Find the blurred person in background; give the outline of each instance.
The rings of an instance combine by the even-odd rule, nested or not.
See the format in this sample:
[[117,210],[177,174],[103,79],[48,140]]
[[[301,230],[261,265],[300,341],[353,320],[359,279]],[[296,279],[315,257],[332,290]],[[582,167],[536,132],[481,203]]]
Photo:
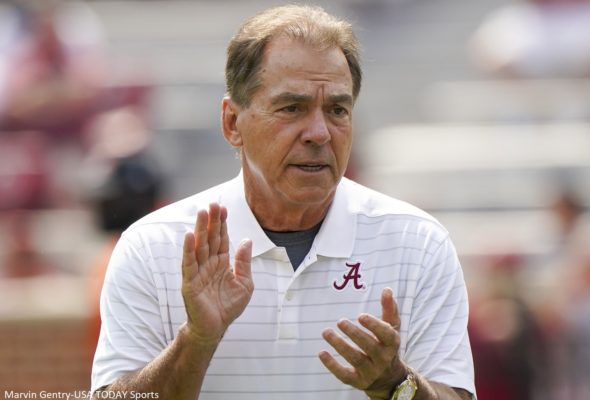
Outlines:
[[31,130],[41,131],[52,140],[57,141],[67,138],[80,138],[87,120],[92,117],[101,92],[101,86],[106,80],[106,72],[103,35],[101,25],[89,8],[82,3],[67,1],[49,0],[43,1],[15,0],[1,7],[0,22],[0,128],[8,131]]
[[123,231],[129,227],[132,223],[156,209],[161,205],[162,189],[163,183],[159,170],[149,155],[144,152],[134,154],[114,160],[111,170],[92,196],[91,200],[96,216],[96,220],[101,230],[108,235],[105,247],[94,262],[90,278],[90,302],[91,306],[90,327],[90,353],[94,354],[98,340],[101,325],[99,305],[100,301],[100,295],[108,263],[113,250]]
[[479,27],[472,40],[472,51],[477,64],[485,73],[502,78],[531,78],[536,79],[559,78],[590,78],[590,0],[518,0],[495,11],[487,17]]
[[588,246],[588,221],[583,204],[572,185],[556,184],[555,197],[549,201],[547,231],[551,233],[552,241],[544,243],[543,252],[534,256],[518,255],[493,258],[481,269],[484,286],[471,292],[470,335],[472,342],[476,375],[476,385],[479,400],[491,399],[530,398],[537,400],[575,400],[587,397],[586,386],[589,369],[586,349],[589,345],[587,331],[588,292],[583,255]]
[[529,400],[536,399],[536,393],[547,392],[546,372],[547,358],[545,333],[541,328],[528,304],[523,297],[523,288],[520,282],[519,274],[524,267],[524,259],[519,255],[505,254],[491,257],[482,267],[482,280],[484,287],[470,293],[470,311],[469,332],[472,345],[476,375],[476,387],[479,400]]
[[554,270],[552,276],[545,279],[553,281],[544,294],[548,298],[545,305],[539,314],[545,324],[547,331],[552,333],[552,355],[551,372],[555,383],[552,388],[553,398],[568,400],[586,399],[590,397],[590,381],[588,377],[590,373],[590,253],[588,242],[590,235],[590,217],[580,205],[579,201],[569,195],[555,204],[560,219],[566,214],[566,221],[572,219],[570,215],[576,215],[570,223],[565,223],[569,228],[563,242],[560,256],[552,261]]
[[549,208],[552,213],[557,226],[558,239],[557,240],[557,249],[562,251],[570,246],[576,239],[575,237],[581,225],[585,223],[582,217],[585,211],[583,204],[579,197],[572,188],[567,188],[563,187],[557,194]]
[[[4,217],[0,219],[0,226],[12,237],[6,250],[5,275],[24,276],[42,269],[26,267],[26,258],[16,257],[23,252],[16,243],[26,243],[29,256],[35,253],[35,241],[30,237],[25,239],[24,234],[30,234],[35,223],[33,210],[79,206],[79,187],[78,166],[89,146],[88,132],[97,117],[122,108],[127,112],[139,115],[147,92],[140,88],[111,89],[106,87],[109,71],[107,64],[102,28],[95,14],[83,2],[51,0],[14,0],[0,4],[0,208]],[[20,227],[17,232],[13,230],[15,225],[8,223],[16,211],[22,218],[19,224],[31,224],[30,228]],[[126,135],[122,127],[114,127],[122,137]],[[18,264],[22,263],[23,272],[17,272]]]
[[102,60],[100,31],[92,14],[83,7],[73,3],[62,9],[61,3],[50,1],[17,1],[3,3],[0,7],[0,206],[2,212],[1,227],[7,231],[8,238],[5,258],[2,263],[5,277],[21,277],[38,275],[48,270],[37,266],[48,263],[36,249],[33,235],[34,213],[28,212],[56,206],[56,178],[54,168],[57,158],[54,153],[63,140],[79,140],[82,125],[102,79]]
[[447,231],[429,215],[412,206],[363,187],[343,177],[352,147],[352,112],[361,84],[358,42],[349,23],[333,17],[319,7],[285,6],[265,10],[245,22],[228,45],[226,72],[228,93],[222,103],[222,128],[225,139],[240,152],[242,171],[236,178],[159,210],[135,223],[122,234],[109,263],[101,297],[102,327],[93,366],[92,389],[97,399],[128,391],[165,399],[364,399],[381,400],[470,399],[474,393],[472,361],[467,331],[468,307],[463,273]]
[[[561,397],[573,400],[590,398],[590,346],[590,252],[586,244],[579,253],[574,267],[575,271],[570,291],[570,300],[565,312],[566,334],[566,346],[565,367],[563,372],[565,384],[564,392],[568,395]],[[586,242],[588,237],[586,234]]]
[[144,119],[133,113],[123,109],[97,118],[89,130],[89,148],[81,166],[84,183],[85,201],[93,211],[95,221],[99,230],[107,235],[104,247],[93,263],[90,276],[90,298],[91,310],[89,336],[89,349],[92,356],[96,347],[101,325],[99,305],[101,292],[105,274],[111,254],[123,231],[134,222],[163,205],[164,179],[159,167],[150,151],[152,134]]

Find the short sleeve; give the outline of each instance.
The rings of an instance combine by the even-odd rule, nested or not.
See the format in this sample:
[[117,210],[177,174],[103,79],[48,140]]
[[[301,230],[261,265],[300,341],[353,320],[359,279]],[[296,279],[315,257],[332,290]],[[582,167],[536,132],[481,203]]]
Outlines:
[[133,238],[123,235],[115,247],[108,266],[102,291],[100,305],[102,325],[92,370],[92,391],[109,384],[127,373],[141,369],[160,354],[167,344],[160,312],[157,289],[153,279],[148,258],[144,256],[146,252],[138,238]]
[[417,293],[410,318],[407,346],[404,358],[406,362],[428,379],[475,393],[473,362],[467,330],[468,314],[468,303],[466,287],[461,267],[454,246],[447,236],[434,251],[425,257],[423,270],[418,280]]

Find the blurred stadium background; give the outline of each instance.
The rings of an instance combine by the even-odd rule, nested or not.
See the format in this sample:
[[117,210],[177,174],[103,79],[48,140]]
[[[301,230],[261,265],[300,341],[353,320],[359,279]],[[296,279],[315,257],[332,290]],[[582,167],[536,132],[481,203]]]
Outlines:
[[[487,42],[476,34],[493,11],[523,2],[507,0],[326,0],[314,2],[354,23],[363,46],[364,83],[355,111],[355,150],[350,175],[364,184],[422,207],[438,218],[449,230],[462,259],[471,295],[474,350],[481,399],[590,399],[590,252],[588,248],[590,188],[590,65],[581,73],[550,68],[540,72],[497,68],[480,52]],[[100,268],[113,237],[96,217],[97,191],[105,189],[106,176],[116,170],[118,148],[105,151],[109,155],[96,157],[96,146],[65,144],[51,147],[50,167],[59,188],[59,201],[30,207],[3,201],[0,222],[0,399],[6,390],[67,392],[88,389],[94,334],[96,330],[96,294],[100,281]],[[177,200],[235,175],[240,168],[233,151],[224,141],[219,130],[219,105],[224,92],[223,70],[226,45],[243,18],[280,1],[229,0],[175,1],[94,1],[83,2],[99,23],[108,72],[100,84],[109,90],[132,89],[141,92],[141,116],[123,116],[123,125],[100,123],[92,130],[101,132],[113,146],[127,147],[125,136],[134,137],[162,184],[158,205]],[[0,150],[0,196],[9,192],[18,172],[6,140]],[[0,25],[0,52],[13,44],[2,33]],[[547,58],[567,59],[546,46]],[[1,15],[7,14],[16,1],[0,5]],[[539,65],[545,58],[538,56],[531,63]],[[588,31],[572,32],[572,36],[588,35]]]

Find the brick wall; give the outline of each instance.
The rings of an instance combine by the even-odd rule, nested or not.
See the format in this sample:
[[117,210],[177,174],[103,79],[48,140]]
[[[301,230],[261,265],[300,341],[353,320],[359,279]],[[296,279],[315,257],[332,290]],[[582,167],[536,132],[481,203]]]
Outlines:
[[5,391],[12,391],[22,393],[39,393],[43,391],[58,393],[66,393],[81,390],[88,390],[90,386],[90,373],[92,352],[88,334],[89,321],[85,319],[68,318],[70,319],[56,318],[58,319],[10,320],[0,320],[0,399],[5,399]]

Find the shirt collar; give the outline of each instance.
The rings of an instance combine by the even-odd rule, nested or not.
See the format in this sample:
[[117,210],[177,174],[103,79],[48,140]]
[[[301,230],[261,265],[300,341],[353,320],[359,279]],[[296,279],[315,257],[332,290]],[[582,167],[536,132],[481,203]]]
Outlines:
[[[317,254],[325,257],[348,258],[352,253],[356,231],[356,215],[351,209],[347,189],[350,183],[347,178],[343,178],[337,188],[333,202],[320,230],[317,235],[314,244]],[[227,189],[223,192],[220,200],[228,209],[228,234],[234,250],[243,238],[250,238],[253,243],[252,257],[256,257],[276,247],[274,243],[268,238],[259,224],[247,203],[245,195],[243,175],[241,171],[237,177],[228,182]]]
[[227,221],[229,238],[234,250],[245,237],[251,239],[253,244],[252,255],[254,257],[258,256],[276,247],[272,241],[267,236],[262,229],[248,205],[245,196],[243,175],[241,171],[239,175],[235,178],[228,182],[227,188],[222,195],[220,200],[222,205],[226,206],[228,210],[228,217]]

